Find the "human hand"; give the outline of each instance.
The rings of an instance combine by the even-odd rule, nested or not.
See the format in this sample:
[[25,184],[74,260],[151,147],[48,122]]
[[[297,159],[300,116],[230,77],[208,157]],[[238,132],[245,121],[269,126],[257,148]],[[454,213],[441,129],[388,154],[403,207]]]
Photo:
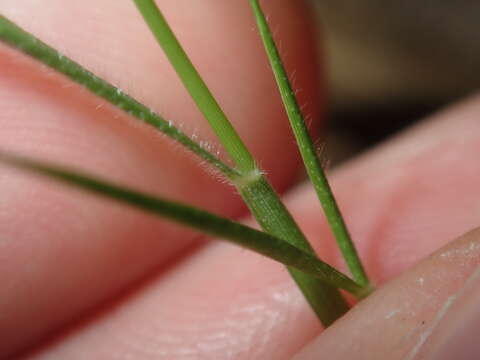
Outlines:
[[[49,359],[188,358],[289,359],[321,331],[318,322],[281,266],[237,247],[215,242],[194,249],[191,232],[134,211],[5,169],[2,179],[2,259],[0,272],[6,275],[0,295],[1,355],[35,346],[55,332],[62,334],[29,357]],[[381,284],[436,248],[477,223],[475,195],[476,183],[476,137],[478,104],[475,100],[344,166],[332,178],[340,202],[371,276]],[[236,216],[242,209],[232,190],[205,174],[191,157],[148,129],[131,125],[132,121],[60,77],[51,74],[11,50],[0,47],[0,101],[2,105],[2,147],[84,168],[110,179]],[[171,0],[161,4],[210,86],[278,187],[283,188],[292,182],[298,160],[271,76],[247,4],[216,1],[189,4]],[[44,4],[31,0],[20,3],[8,0],[2,3],[0,10],[38,36],[153,107],[165,117],[186,122],[183,127],[210,141],[215,141],[143,25],[131,3],[92,2],[92,6],[57,0]],[[477,242],[470,239],[453,245],[454,261],[430,261],[383,288],[323,334],[301,357],[314,358],[350,353],[350,358],[393,358],[394,351],[405,356],[424,337],[443,305],[473,270],[478,261]],[[270,5],[271,20],[283,25],[280,31],[289,68],[296,70],[304,99],[315,99],[315,68],[305,11],[287,0]],[[341,267],[314,195],[304,186],[288,194],[288,204],[323,258]],[[376,333],[392,335],[384,341],[368,336],[365,318]],[[418,285],[406,293],[404,283],[410,284],[415,275]],[[430,293],[434,301],[417,301]]]

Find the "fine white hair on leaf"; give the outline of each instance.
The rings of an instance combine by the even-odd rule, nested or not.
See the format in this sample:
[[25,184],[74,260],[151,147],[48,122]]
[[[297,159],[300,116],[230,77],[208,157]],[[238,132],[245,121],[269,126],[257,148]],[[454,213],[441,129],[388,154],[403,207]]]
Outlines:
[[68,89],[73,87],[76,85],[72,82],[68,81],[66,82],[61,85],[62,89]]
[[297,69],[294,69],[289,75],[289,80],[292,86],[292,88],[295,88],[295,85],[297,81]]
[[303,102],[303,103],[299,105],[299,110],[303,113],[304,111],[309,105],[307,101]]
[[[171,148],[176,152],[183,153],[203,170],[215,179],[222,183],[227,183],[229,182],[222,173],[211,164],[206,161],[187,149],[179,142],[171,138],[162,132],[151,128],[150,126],[143,122],[139,121],[121,110],[111,105],[113,112],[113,117],[116,119],[125,119],[126,123],[133,128],[138,128],[147,129],[149,133],[168,143]],[[177,123],[170,119],[167,120],[168,126],[175,127],[196,142],[203,148],[215,154],[219,157],[222,153],[218,148],[216,144],[203,140],[198,140],[200,137],[197,131],[191,131],[191,135],[181,129],[185,127],[183,123]],[[101,104],[96,105],[96,109],[99,109],[108,104]],[[159,113],[150,108],[147,110],[155,115]]]
[[313,119],[313,115],[309,113],[308,113],[304,116],[304,120],[306,124],[307,128],[311,128],[312,127]]
[[[233,185],[231,181],[226,177],[217,169],[205,160],[201,159],[198,163],[198,166],[211,177],[218,182],[222,184],[224,184]],[[191,154],[193,153],[189,152],[187,153]]]
[[327,155],[327,144],[326,142],[321,140],[317,140],[314,146],[316,151],[317,156],[319,160],[321,166],[324,170],[328,170],[330,168],[331,162]]

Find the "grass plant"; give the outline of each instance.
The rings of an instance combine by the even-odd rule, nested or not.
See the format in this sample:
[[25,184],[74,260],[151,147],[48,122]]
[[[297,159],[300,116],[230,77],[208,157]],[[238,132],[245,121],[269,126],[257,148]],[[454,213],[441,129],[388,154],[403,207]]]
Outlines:
[[317,257],[305,236],[267,180],[260,168],[184,50],[154,0],[133,0],[139,11],[192,98],[212,128],[234,164],[228,165],[160,116],[119,89],[92,73],[0,15],[0,41],[26,54],[84,87],[140,121],[147,123],[182,145],[223,175],[237,190],[263,230],[258,231],[236,222],[188,205],[165,199],[158,198],[134,189],[128,189],[80,172],[29,158],[19,157],[4,151],[0,152],[0,162],[46,176],[50,178],[155,214],[233,242],[276,260],[287,266],[290,273],[323,325],[328,326],[348,310],[348,305],[339,289],[346,290],[360,299],[368,295],[372,288],[356,251],[320,163],[271,33],[258,0],[244,0],[250,2],[262,38],[306,169],[323,207],[326,217],[352,275],[353,279],[330,266]]

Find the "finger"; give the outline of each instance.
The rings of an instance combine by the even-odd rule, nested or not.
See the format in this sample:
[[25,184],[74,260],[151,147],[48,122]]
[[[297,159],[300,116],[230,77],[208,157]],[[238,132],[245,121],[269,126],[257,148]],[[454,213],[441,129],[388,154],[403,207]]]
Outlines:
[[[106,299],[179,254],[191,241],[193,233],[127,209],[98,201],[93,197],[75,193],[2,169],[0,192],[0,233],[2,286],[0,290],[0,354],[4,355],[31,342],[101,301]],[[3,45],[0,49],[0,115],[2,148],[75,166],[134,187],[184,201],[230,215],[239,214],[240,202],[230,187],[220,183],[200,168],[197,160],[148,128],[141,126],[83,90]],[[5,0],[1,2],[0,11],[42,39],[146,103],[163,116],[183,126],[185,131],[218,147],[197,111],[176,78],[132,3],[127,1],[95,1],[69,2],[54,0],[46,2]],[[183,2],[162,0],[162,8],[206,80],[262,164],[281,190],[294,178],[297,159],[271,75],[258,38],[252,28],[254,23],[246,2],[227,3],[223,1]],[[277,21],[286,25],[279,36],[288,52],[288,67],[299,69],[298,81],[310,98],[314,97],[315,79],[311,54],[305,47],[310,35],[302,7],[280,0],[270,8]],[[297,38],[306,39],[301,45]]]
[[[471,341],[473,335],[472,328],[461,329],[461,324],[468,323],[467,314],[471,317],[475,313],[472,308],[465,309],[465,305],[473,301],[472,295],[479,286],[478,282],[480,259],[480,230],[476,230],[455,241],[426,259],[419,264],[379,290],[359,305],[310,344],[294,358],[295,360],[314,359],[324,354],[339,360],[354,358],[360,360],[390,359],[395,360],[434,359],[473,359],[479,352],[472,352],[476,343]],[[455,340],[461,334],[464,339]]]
[[[117,360],[120,355],[140,359],[165,358],[223,358],[225,354],[234,359],[288,359],[321,331],[319,324],[286,272],[280,266],[253,254],[224,244],[211,244],[167,274],[116,305],[93,317],[73,334],[57,339],[33,359],[79,359],[83,356]],[[333,177],[333,184],[370,275],[377,284],[400,272],[451,239],[452,234],[464,232],[479,223],[476,180],[480,174],[477,158],[480,128],[477,118],[480,111],[480,99],[476,98],[460,105],[342,168]],[[341,263],[332,243],[326,244],[327,227],[321,220],[321,213],[310,187],[302,187],[288,195],[288,204],[320,251],[321,256],[335,265]]]

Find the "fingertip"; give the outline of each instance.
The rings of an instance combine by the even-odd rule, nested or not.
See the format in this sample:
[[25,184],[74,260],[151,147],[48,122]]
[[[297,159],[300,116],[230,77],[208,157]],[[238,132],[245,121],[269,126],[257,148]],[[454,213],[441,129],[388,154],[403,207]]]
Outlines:
[[464,290],[473,274],[477,274],[480,261],[480,229],[475,229],[426,258],[413,268],[380,288],[369,297],[360,303],[346,315],[298,354],[294,360],[312,359],[319,354],[327,353],[337,360],[350,359],[354,353],[356,359],[383,359],[387,358],[392,360],[413,359],[429,350],[430,345],[424,346],[430,341],[438,341],[430,336],[439,329],[446,313],[450,311],[453,303]]

